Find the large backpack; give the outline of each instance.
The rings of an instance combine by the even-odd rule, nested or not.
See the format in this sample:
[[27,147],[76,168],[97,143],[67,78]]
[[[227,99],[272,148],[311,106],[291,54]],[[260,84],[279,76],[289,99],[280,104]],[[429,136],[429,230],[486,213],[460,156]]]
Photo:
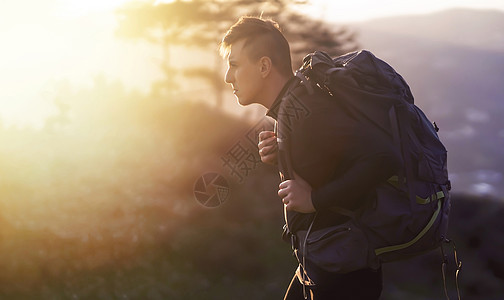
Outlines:
[[[335,206],[334,211],[350,217],[348,224],[342,224],[349,230],[334,228],[319,232],[302,232],[298,237],[301,248],[313,245],[311,249],[302,249],[301,256],[311,255],[305,251],[317,252],[319,257],[311,258],[324,269],[344,273],[364,267],[378,268],[381,263],[412,257],[439,247],[446,237],[450,206],[450,186],[447,169],[447,152],[437,134],[438,129],[414,103],[412,94],[406,82],[391,66],[374,56],[371,52],[363,50],[333,58],[322,52],[316,52],[305,56],[303,66],[295,73],[306,92],[312,93],[314,89],[322,89],[331,94],[335,101],[339,101],[352,111],[359,121],[378,128],[395,144],[403,162],[403,168],[394,176],[376,187],[376,201],[356,211],[349,211]],[[315,246],[316,242],[330,235],[334,236],[335,241],[326,243],[340,243],[336,252],[332,249],[333,245],[322,244]],[[296,87],[286,94],[280,107],[293,98],[297,98],[300,88]],[[280,151],[289,152],[283,146],[279,143]],[[366,243],[366,252],[361,250],[362,243]],[[280,117],[278,125],[282,129],[282,121]],[[355,255],[368,257],[360,258]],[[341,235],[342,230],[346,236]]]

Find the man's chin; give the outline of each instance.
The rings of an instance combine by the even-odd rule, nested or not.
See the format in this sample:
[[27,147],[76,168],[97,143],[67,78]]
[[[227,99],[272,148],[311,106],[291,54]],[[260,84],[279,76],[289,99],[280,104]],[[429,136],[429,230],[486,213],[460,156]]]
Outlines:
[[247,106],[251,104],[252,102],[246,99],[241,98],[237,97],[236,96],[238,104],[240,104],[242,106]]

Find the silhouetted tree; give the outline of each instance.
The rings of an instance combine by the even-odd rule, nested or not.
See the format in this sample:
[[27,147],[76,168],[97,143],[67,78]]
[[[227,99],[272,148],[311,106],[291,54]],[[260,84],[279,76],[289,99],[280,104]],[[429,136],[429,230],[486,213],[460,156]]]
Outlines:
[[[327,51],[332,55],[337,55],[355,49],[354,35],[346,28],[334,26],[319,20],[315,20],[293,9],[293,6],[306,4],[307,1],[284,0],[254,1],[239,0],[235,1],[209,0],[202,0],[182,1],[178,0],[173,2],[154,5],[146,3],[126,6],[119,10],[120,19],[119,28],[117,32],[120,37],[137,39],[144,39],[163,46],[165,53],[164,62],[162,67],[167,77],[166,81],[157,84],[158,87],[173,88],[175,83],[175,77],[181,73],[170,65],[170,46],[177,46],[194,47],[212,51],[218,56],[216,49],[225,31],[242,15],[250,15],[261,16],[278,21],[291,45],[293,57],[293,67],[296,68],[301,65],[301,60],[304,55],[316,49]],[[181,74],[190,77],[199,77],[210,83],[214,90],[217,106],[221,105],[223,85],[222,80],[222,65],[217,57],[215,63],[187,70]]]

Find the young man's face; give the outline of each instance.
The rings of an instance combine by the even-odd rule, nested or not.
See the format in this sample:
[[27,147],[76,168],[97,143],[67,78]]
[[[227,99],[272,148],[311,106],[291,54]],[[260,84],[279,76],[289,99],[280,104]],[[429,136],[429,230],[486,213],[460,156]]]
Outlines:
[[233,89],[233,92],[240,104],[245,106],[254,103],[258,103],[261,91],[263,90],[264,81],[261,75],[261,70],[260,61],[254,62],[249,59],[247,51],[243,49],[245,38],[231,45],[230,52],[228,58],[228,68],[225,77],[225,82],[231,84]]

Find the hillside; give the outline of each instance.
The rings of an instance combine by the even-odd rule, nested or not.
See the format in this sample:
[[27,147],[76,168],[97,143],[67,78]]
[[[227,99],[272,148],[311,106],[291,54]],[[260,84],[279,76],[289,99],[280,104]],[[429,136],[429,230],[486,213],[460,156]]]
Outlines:
[[[277,194],[279,176],[275,167],[259,164],[240,183],[222,163],[239,140],[252,154],[257,151],[246,139],[252,125],[223,113],[215,108],[188,101],[159,101],[153,96],[140,97],[132,95],[104,100],[99,96],[115,90],[120,96],[119,87],[105,84],[70,95],[72,99],[87,100],[74,107],[81,115],[67,131],[0,130],[1,149],[0,163],[7,175],[0,182],[0,253],[3,258],[0,262],[0,299],[281,299],[297,265],[290,253],[290,246],[281,240],[283,220],[281,203]],[[460,282],[463,299],[502,299],[504,274],[502,246],[504,203],[491,198],[454,195],[450,225],[451,238],[455,240],[463,266]],[[439,252],[428,255],[384,266],[384,284],[383,299],[443,299]],[[205,172],[213,171],[223,174],[229,181],[229,199],[218,208],[208,208],[199,204],[193,193],[195,180]],[[455,278],[451,255],[448,267],[448,289],[453,296]],[[112,106],[122,109],[114,110],[114,122],[107,121]],[[95,109],[84,113],[86,105]]]
[[503,12],[494,10],[451,9],[431,14],[417,15],[409,15],[377,19],[362,23],[356,24],[359,28],[365,29],[366,32],[373,31],[387,34],[392,33],[405,36],[412,36],[433,41],[485,50],[490,50],[504,53],[504,34],[502,31],[504,24]]

